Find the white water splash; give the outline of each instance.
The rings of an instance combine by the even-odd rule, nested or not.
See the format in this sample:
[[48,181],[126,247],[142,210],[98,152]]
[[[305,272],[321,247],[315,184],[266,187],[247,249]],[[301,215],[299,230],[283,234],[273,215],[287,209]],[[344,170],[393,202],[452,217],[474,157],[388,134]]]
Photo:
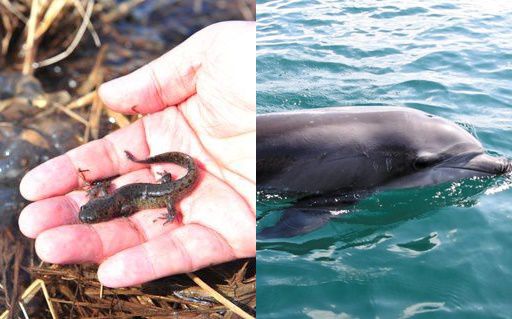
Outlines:
[[346,214],[350,212],[350,210],[330,210],[332,211],[328,211],[332,214],[330,215],[337,216]]
[[507,190],[512,187],[512,180],[510,179],[508,179],[504,181],[500,185],[496,185],[485,190],[485,195],[491,195]]
[[405,309],[404,310],[400,319],[403,319],[410,318],[418,314],[433,312],[441,310],[448,310],[445,306],[445,302],[426,302],[422,303],[418,303],[410,306]]
[[339,313],[336,313],[332,311],[325,310],[321,310],[305,308],[303,311],[307,316],[311,318],[332,319],[353,319],[357,318],[348,314],[343,312]]

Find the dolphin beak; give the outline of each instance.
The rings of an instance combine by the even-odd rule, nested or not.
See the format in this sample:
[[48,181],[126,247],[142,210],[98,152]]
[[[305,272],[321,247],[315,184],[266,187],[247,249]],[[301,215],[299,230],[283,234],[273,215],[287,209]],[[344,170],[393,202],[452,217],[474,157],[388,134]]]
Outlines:
[[490,175],[501,175],[512,172],[512,163],[509,159],[502,157],[494,157],[487,154],[479,154],[468,160],[465,164],[459,165],[454,164],[456,163],[448,163],[442,166],[453,168],[478,172]]

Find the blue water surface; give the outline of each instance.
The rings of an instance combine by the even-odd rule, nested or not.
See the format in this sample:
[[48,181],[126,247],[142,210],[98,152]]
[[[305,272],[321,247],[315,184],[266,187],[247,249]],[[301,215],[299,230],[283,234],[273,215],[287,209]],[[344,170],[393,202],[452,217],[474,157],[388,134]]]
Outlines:
[[[512,1],[400,1],[268,0],[257,3],[257,100],[259,113],[331,106],[349,106],[400,105],[415,108],[447,118],[460,124],[477,137],[490,153],[512,158]],[[510,178],[498,178],[490,180],[471,180],[424,189],[389,192],[375,195],[348,211],[341,211],[338,217],[322,229],[299,237],[284,239],[258,240],[257,266],[258,278],[258,318],[512,318],[512,194]],[[258,230],[274,223],[286,201],[260,196],[258,203]]]

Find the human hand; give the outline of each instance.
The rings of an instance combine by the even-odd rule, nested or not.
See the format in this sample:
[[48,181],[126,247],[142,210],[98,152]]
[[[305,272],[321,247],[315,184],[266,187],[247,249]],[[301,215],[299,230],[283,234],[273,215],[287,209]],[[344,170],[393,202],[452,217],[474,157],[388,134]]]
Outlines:
[[[36,238],[36,252],[43,261],[55,263],[99,263],[98,278],[107,287],[122,287],[137,284],[173,274],[193,271],[210,265],[255,255],[255,22],[224,22],[205,28],[171,51],[133,73],[100,86],[99,93],[107,107],[131,115],[134,111],[148,115],[128,126],[104,137],[81,146],[38,166],[26,175],[19,186],[24,198],[34,201],[22,211],[19,220],[20,229],[28,237]],[[153,222],[165,209],[144,210],[129,217],[91,225],[78,223],[78,209],[88,201],[84,191],[72,191],[84,185],[78,169],[87,169],[86,178],[91,181],[120,174],[114,182],[116,187],[135,182],[155,182],[164,165],[146,166],[129,161],[124,154],[125,149],[140,158],[171,151],[180,151],[191,155],[201,167],[199,179],[194,190],[178,203],[182,218],[171,223]]]

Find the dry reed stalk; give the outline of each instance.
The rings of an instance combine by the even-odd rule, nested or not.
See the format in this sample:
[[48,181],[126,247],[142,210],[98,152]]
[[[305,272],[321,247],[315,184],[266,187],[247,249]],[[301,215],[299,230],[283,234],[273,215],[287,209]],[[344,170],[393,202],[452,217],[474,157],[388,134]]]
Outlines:
[[[98,93],[94,97],[90,113],[89,122],[90,133],[93,139],[98,139],[100,127],[102,110],[104,109],[104,104]],[[96,59],[95,64],[89,76],[90,85],[98,88],[101,83],[103,82],[104,74],[102,66],[107,46],[101,48],[99,53]]]
[[146,0],[130,0],[128,1],[123,3],[115,7],[114,9],[107,13],[102,16],[102,22],[108,24],[112,23],[124,17],[130,13],[132,9],[136,7],[138,5],[144,2]]
[[53,0],[46,11],[44,16],[41,22],[37,28],[35,34],[35,38],[38,39],[46,32],[58,16],[62,11],[64,7],[68,4],[69,0]]
[[103,73],[102,67],[106,54],[109,45],[103,45],[100,49],[96,58],[95,63],[86,81],[77,89],[77,93],[82,95],[93,90],[98,87],[102,83],[103,79]]
[[96,94],[96,91],[92,91],[82,96],[65,106],[65,108],[70,110],[83,107],[92,104],[93,101]]
[[82,22],[77,32],[70,45],[62,52],[52,57],[39,62],[35,63],[35,67],[38,68],[51,65],[60,61],[66,58],[75,50],[83,36],[87,27],[90,21],[90,18],[92,14],[94,5],[94,0],[89,0],[86,10],[85,15],[82,20]]
[[9,44],[13,35],[14,31],[13,24],[10,19],[9,15],[5,14],[2,13],[4,12],[0,12],[1,17],[3,26],[4,26],[5,33],[1,42],[1,46],[0,53],[5,56],[7,53],[9,46]]
[[208,285],[196,275],[192,273],[187,273],[187,276],[192,280],[199,286],[205,290],[214,298],[229,309],[238,315],[245,319],[254,319],[254,317],[250,315],[230,301],[222,295],[216,291]]
[[[55,105],[42,112],[41,112],[34,116],[34,119],[36,119],[44,117],[54,113],[58,110],[63,110],[63,112],[71,111],[71,110],[84,107],[84,106],[91,105],[96,94],[96,91],[92,91],[74,100],[68,104],[64,106],[59,105]],[[2,104],[0,101],[0,113],[2,109]],[[77,116],[79,115],[75,113]]]
[[[28,317],[24,308],[24,305],[28,304],[39,291],[42,291],[44,297],[46,301],[48,309],[53,319],[58,319],[57,313],[55,311],[45,284],[43,280],[39,279],[35,279],[32,283],[24,292],[21,296],[20,300],[19,305],[23,312],[24,312],[25,318],[29,318]],[[0,319],[5,319],[14,314],[13,312],[7,310],[0,315]]]
[[[101,42],[99,36],[94,28],[94,27],[90,21],[87,25],[87,27],[93,39],[96,46],[99,47],[101,46]],[[82,4],[79,0],[73,0],[75,7],[81,16],[84,18],[86,14],[85,10]]]
[[[98,94],[96,94],[94,99],[93,102],[89,117],[88,126],[90,129],[90,133],[92,138],[94,139],[98,139],[100,126],[101,115],[104,108],[104,104]],[[103,79],[102,75],[101,77],[101,81]]]
[[112,109],[106,108],[108,116],[112,118],[119,127],[122,128],[127,126],[131,124],[130,120],[124,115],[120,113],[110,110]]
[[61,106],[57,106],[58,109],[71,118],[87,126],[89,126],[89,121],[86,120],[81,116],[75,112],[65,107]]
[[13,6],[12,1],[6,0],[0,0],[0,4],[1,4],[9,11],[19,19],[25,23],[27,23],[28,19],[15,7]]
[[25,56],[22,71],[24,75],[29,75],[33,73],[34,61],[36,48],[35,45],[35,34],[39,12],[40,5],[39,0],[32,0],[30,16],[27,25],[27,37],[25,47]]

